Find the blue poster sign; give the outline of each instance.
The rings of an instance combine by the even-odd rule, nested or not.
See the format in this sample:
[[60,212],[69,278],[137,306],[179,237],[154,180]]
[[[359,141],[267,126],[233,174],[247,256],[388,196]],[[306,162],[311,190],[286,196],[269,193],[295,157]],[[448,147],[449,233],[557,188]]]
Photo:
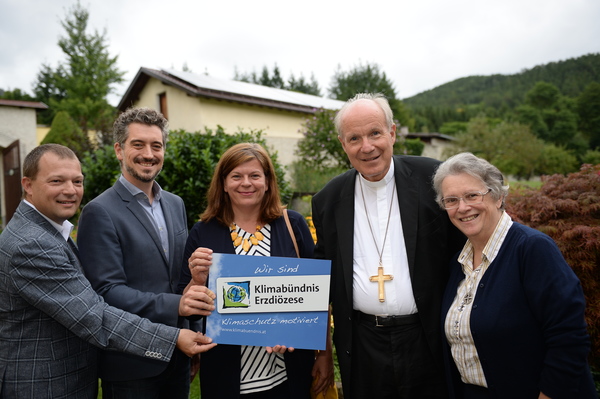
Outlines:
[[206,335],[212,338],[214,342],[221,344],[264,346],[282,345],[299,349],[325,350],[327,329],[329,325],[328,316],[329,290],[331,261],[297,258],[251,256],[214,253],[207,286],[216,294],[215,305],[216,309],[206,320]]

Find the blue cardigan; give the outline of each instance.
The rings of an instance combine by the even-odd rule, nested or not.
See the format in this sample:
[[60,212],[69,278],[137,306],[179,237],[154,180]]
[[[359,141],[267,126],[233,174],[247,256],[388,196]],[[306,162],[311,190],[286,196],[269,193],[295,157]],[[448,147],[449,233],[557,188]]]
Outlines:
[[[514,222],[497,256],[486,271],[477,290],[471,315],[471,330],[492,398],[537,399],[540,390],[553,399],[578,399],[597,398],[587,360],[590,348],[590,340],[584,319],[585,299],[578,279],[551,238],[536,230]],[[443,300],[442,313],[444,319],[454,298],[459,284],[465,277],[457,260],[458,254],[451,263],[451,274]],[[444,333],[446,367],[451,398],[461,398],[461,387],[460,376],[455,366]]]
[[[202,399],[219,399],[223,398],[234,399],[240,397],[240,372],[241,350],[239,345],[219,345],[201,355],[200,372],[201,395]],[[229,228],[213,219],[207,223],[199,222],[194,225],[190,232],[185,248],[179,288],[183,290],[190,280],[191,276],[187,261],[193,251],[200,246],[210,248],[216,253],[222,253],[235,254]],[[312,380],[311,372],[314,361],[314,351],[308,350],[296,350],[292,352],[286,352],[284,356],[288,379],[289,393],[285,398],[298,399],[309,399]],[[271,222],[271,256],[296,257],[295,249],[283,217]],[[300,257],[313,258],[314,242],[304,218],[298,212],[287,210],[300,252]]]

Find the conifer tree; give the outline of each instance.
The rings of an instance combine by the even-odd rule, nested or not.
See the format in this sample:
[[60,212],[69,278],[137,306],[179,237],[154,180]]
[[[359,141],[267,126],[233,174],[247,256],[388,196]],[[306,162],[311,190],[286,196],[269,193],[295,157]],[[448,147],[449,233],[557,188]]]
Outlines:
[[115,115],[115,109],[107,101],[108,95],[114,91],[114,85],[122,82],[124,73],[119,70],[116,64],[118,57],[109,55],[106,34],[105,30],[101,35],[97,30],[93,33],[87,33],[89,14],[88,10],[82,7],[78,1],[68,12],[61,24],[65,31],[65,36],[60,38],[58,44],[66,57],[66,61],[62,62],[54,69],[49,65],[43,64],[34,85],[34,91],[38,99],[47,103],[50,107],[50,114],[45,116],[46,122],[53,119],[54,114],[60,111],[66,111],[75,121],[85,135],[90,130],[97,131],[99,144],[110,143],[112,139],[109,134],[111,123]]

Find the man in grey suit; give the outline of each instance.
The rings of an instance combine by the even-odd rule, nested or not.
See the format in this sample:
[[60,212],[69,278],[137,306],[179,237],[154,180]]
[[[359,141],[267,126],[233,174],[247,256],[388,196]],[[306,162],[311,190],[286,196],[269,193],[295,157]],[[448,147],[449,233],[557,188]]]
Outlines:
[[[182,295],[176,294],[181,267],[187,263],[183,261],[184,248],[188,233],[185,207],[181,198],[160,188],[154,180],[162,169],[168,133],[166,119],[157,111],[147,108],[131,108],[120,115],[114,123],[115,153],[120,162],[122,174],[114,185],[85,206],[79,221],[78,240],[84,272],[97,292],[110,304],[154,321],[173,326],[186,326],[186,316],[209,314],[214,307],[207,300],[206,287],[194,287]],[[176,353],[169,364],[119,353],[103,352],[100,356],[99,370],[104,398],[189,398],[190,362],[184,354]]]
[[108,305],[98,296],[84,276],[77,255],[77,250],[70,236],[73,226],[68,220],[77,212],[83,193],[83,177],[78,159],[71,149],[55,144],[48,144],[33,149],[24,160],[22,184],[25,194],[22,202],[0,237],[0,398],[97,398],[97,347],[109,350],[124,351],[132,355],[167,363],[171,358],[176,345],[189,356],[211,349],[210,339],[194,332],[156,324]]

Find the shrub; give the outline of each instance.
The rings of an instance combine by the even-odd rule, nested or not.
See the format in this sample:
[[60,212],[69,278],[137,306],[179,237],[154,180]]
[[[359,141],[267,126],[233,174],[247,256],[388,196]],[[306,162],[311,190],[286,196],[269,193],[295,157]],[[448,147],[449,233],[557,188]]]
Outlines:
[[295,161],[290,168],[290,174],[294,191],[304,193],[315,193],[322,189],[332,178],[346,171],[346,168],[338,167],[327,168],[322,170],[315,169],[303,162]]
[[120,164],[115,154],[113,146],[106,145],[93,152],[87,152],[82,159],[82,170],[85,177],[84,182],[84,194],[82,202],[82,206],[86,204],[114,184],[120,174]]
[[92,147],[89,139],[79,127],[69,114],[65,111],[59,111],[55,116],[52,122],[51,127],[48,133],[41,142],[41,144],[54,143],[61,144],[70,148],[76,153],[80,160],[84,155],[88,150],[89,152]]
[[284,169],[278,162],[277,153],[269,149],[260,130],[247,132],[239,131],[234,135],[226,134],[223,128],[218,126],[216,130],[206,128],[204,133],[189,133],[182,130],[171,132],[166,150],[163,170],[157,179],[162,188],[178,195],[184,200],[188,217],[188,223],[190,227],[195,223],[206,206],[206,194],[208,190],[214,169],[223,152],[235,144],[243,142],[252,142],[261,144],[268,152],[273,162],[276,171],[282,202],[287,205],[291,198],[291,192],[284,177]]

